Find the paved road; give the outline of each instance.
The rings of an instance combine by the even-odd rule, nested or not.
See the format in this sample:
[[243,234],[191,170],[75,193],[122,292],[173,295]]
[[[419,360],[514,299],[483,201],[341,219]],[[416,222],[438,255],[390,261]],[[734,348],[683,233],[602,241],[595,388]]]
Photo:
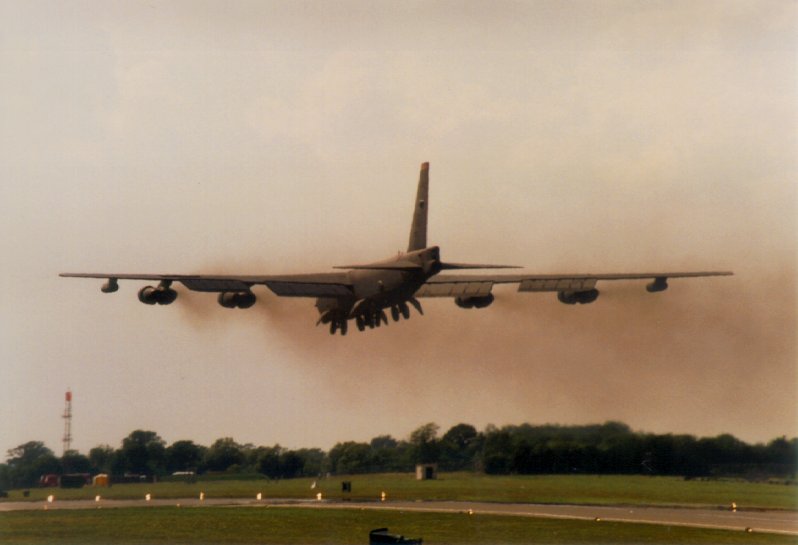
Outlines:
[[562,505],[432,501],[424,502],[351,502],[271,499],[259,501],[252,499],[224,499],[212,498],[201,501],[196,498],[184,499],[122,500],[81,500],[45,502],[0,502],[0,511],[56,509],[82,509],[180,505],[182,507],[216,506],[294,506],[314,508],[327,508],[386,509],[410,511],[427,511],[501,515],[582,520],[592,520],[644,523],[744,531],[749,528],[755,532],[778,533],[798,536],[798,512],[778,510],[739,510],[735,512],[721,509],[619,506]]

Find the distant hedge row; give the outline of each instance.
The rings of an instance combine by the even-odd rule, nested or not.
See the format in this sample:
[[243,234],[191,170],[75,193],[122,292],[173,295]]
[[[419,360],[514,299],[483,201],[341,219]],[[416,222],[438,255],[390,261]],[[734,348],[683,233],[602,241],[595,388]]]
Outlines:
[[406,439],[398,440],[388,435],[375,437],[369,443],[349,441],[336,444],[329,452],[316,448],[290,450],[276,445],[269,447],[238,443],[229,437],[221,438],[208,447],[187,440],[177,441],[169,445],[153,431],[138,430],[131,432],[117,449],[106,445],[96,446],[86,455],[71,450],[59,458],[40,441],[31,441],[8,451],[6,464],[0,464],[0,489],[34,486],[44,474],[81,473],[164,477],[176,472],[210,473],[222,478],[241,476],[248,473],[274,478],[379,472],[411,472],[417,463],[436,463],[444,471],[470,470],[494,474],[540,474],[563,473],[679,475],[689,477],[716,476],[737,476],[794,478],[798,461],[798,439],[777,438],[766,444],[748,444],[728,434],[710,438],[668,434],[662,435],[634,432],[624,423],[607,422],[603,424],[578,426],[541,425],[489,426],[482,431],[469,424],[457,424],[440,436],[437,424],[429,423],[418,428]]

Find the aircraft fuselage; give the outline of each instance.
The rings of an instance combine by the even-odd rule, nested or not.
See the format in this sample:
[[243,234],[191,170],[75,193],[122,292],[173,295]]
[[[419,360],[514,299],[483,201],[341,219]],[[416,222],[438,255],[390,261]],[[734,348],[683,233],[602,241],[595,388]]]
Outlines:
[[316,306],[321,316],[320,323],[330,323],[331,331],[339,329],[343,332],[347,330],[346,322],[351,319],[355,320],[359,329],[378,326],[382,323],[388,324],[385,309],[390,309],[393,319],[398,320],[400,316],[409,317],[408,302],[421,313],[421,306],[413,295],[429,278],[441,271],[439,247],[433,247],[400,254],[386,260],[363,265],[354,266],[347,273],[353,292],[351,297],[331,297],[317,298]]

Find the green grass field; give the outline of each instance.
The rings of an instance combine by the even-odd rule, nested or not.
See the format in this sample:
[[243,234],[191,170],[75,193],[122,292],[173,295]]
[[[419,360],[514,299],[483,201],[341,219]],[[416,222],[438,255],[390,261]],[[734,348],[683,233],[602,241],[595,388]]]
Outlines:
[[[727,480],[709,481],[688,481],[674,477],[564,475],[528,476],[489,476],[467,473],[443,473],[438,480],[418,481],[410,474],[388,474],[340,476],[316,480],[312,479],[228,481],[199,481],[195,483],[173,482],[115,485],[109,488],[57,489],[31,489],[29,500],[41,501],[49,494],[54,494],[58,500],[94,498],[98,494],[107,499],[142,498],[148,492],[155,498],[175,498],[196,497],[203,491],[206,498],[254,498],[259,491],[266,498],[312,498],[320,491],[325,499],[339,499],[347,496],[354,500],[376,500],[384,490],[389,500],[460,500],[533,503],[719,506],[729,506],[733,501],[741,508],[769,508],[798,510],[798,486]],[[352,493],[346,495],[341,492],[341,481],[352,481]],[[21,490],[10,491],[8,500],[24,500]],[[317,486],[311,489],[313,481]]]
[[214,507],[190,508],[160,507],[61,511],[29,511],[0,513],[0,541],[6,545],[70,544],[147,544],[160,545],[183,544],[341,544],[367,544],[369,529],[388,526],[393,533],[422,538],[426,544],[604,543],[757,544],[797,543],[795,537],[763,534],[637,524],[553,520],[515,517],[360,510],[242,507],[236,508]]

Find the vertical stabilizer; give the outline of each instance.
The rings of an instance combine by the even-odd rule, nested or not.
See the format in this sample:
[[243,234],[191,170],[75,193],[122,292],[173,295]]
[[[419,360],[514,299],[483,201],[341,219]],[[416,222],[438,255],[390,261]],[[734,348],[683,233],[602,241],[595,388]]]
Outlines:
[[421,165],[420,174],[414,211],[409,240],[408,251],[423,249],[427,247],[427,226],[428,204],[429,164],[430,163],[426,162]]

